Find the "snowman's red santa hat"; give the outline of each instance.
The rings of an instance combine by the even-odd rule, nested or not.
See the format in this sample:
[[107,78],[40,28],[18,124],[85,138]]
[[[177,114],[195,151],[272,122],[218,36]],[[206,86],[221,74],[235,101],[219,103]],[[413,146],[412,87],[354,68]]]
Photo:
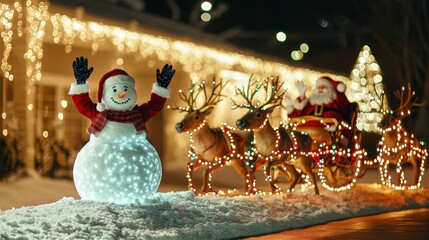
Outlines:
[[113,85],[120,83],[126,83],[131,84],[132,87],[134,87],[135,83],[134,79],[125,72],[124,70],[120,69],[115,69],[113,70],[108,72],[102,76],[99,82],[98,91],[98,100],[97,109],[100,113],[101,112],[105,110],[105,105],[106,104],[102,103],[102,98],[104,91]]
[[345,92],[346,88],[346,86],[344,83],[337,81],[328,76],[323,76],[319,78],[318,78],[316,82],[316,88],[320,85],[326,85],[331,87],[339,92]]

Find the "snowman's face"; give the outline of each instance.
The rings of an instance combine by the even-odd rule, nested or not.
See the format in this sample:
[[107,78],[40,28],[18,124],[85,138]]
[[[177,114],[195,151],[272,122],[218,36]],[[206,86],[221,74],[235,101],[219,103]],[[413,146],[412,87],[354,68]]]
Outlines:
[[137,95],[135,90],[133,84],[129,83],[117,83],[110,86],[103,91],[102,101],[105,105],[107,110],[124,111],[131,110],[135,106],[137,99]]

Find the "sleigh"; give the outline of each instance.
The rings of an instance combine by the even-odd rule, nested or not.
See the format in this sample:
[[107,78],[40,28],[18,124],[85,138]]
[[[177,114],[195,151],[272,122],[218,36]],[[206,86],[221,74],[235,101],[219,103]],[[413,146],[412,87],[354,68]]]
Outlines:
[[[349,105],[345,121],[339,121],[334,118],[325,118],[313,116],[303,116],[290,119],[289,123],[287,127],[294,130],[308,134],[313,141],[311,154],[314,160],[313,171],[318,173],[320,179],[324,187],[330,190],[337,191],[345,190],[351,188],[358,178],[362,177],[365,169],[361,168],[363,158],[365,153],[361,146],[361,134],[357,128],[356,123],[358,111],[358,105],[355,101]],[[327,127],[325,129],[321,128],[302,127],[302,125],[309,121],[318,121]],[[344,130],[350,131],[350,138],[343,134]],[[335,130],[328,131],[327,128]]]

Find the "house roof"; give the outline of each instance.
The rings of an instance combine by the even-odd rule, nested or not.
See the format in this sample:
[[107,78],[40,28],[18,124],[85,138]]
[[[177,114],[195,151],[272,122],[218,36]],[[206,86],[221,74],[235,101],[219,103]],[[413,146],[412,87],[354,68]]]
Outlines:
[[175,21],[152,14],[144,12],[139,12],[131,9],[123,8],[115,4],[109,2],[93,0],[90,1],[86,0],[75,0],[71,1],[67,0],[50,0],[51,3],[73,8],[83,7],[87,13],[127,22],[136,21],[142,26],[153,29],[160,30],[173,34],[186,37],[190,37],[201,40],[207,40],[227,44],[220,38],[213,34],[205,32],[199,29],[183,23]]

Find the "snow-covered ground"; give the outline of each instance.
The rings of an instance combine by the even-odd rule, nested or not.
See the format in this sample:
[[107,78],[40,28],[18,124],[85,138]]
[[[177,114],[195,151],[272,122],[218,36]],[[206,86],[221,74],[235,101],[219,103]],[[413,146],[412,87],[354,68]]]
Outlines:
[[[289,194],[272,196],[228,197],[211,196],[195,197],[192,192],[187,191],[181,175],[165,174],[159,193],[149,198],[143,204],[123,206],[107,203],[101,203],[79,200],[72,181],[66,180],[34,179],[26,178],[13,182],[0,184],[0,205],[3,210],[0,214],[0,239],[228,239],[260,235],[310,226],[336,220],[405,209],[428,208],[429,204],[428,176],[424,176],[424,188],[414,191],[396,191],[383,187],[377,183],[371,183],[371,178],[363,179],[350,190],[338,193],[331,192],[320,187],[321,195],[315,196],[312,189],[303,191],[299,190]],[[218,176],[218,184],[227,178]],[[377,176],[374,171],[366,174]]]
[[194,197],[193,192],[185,191],[166,193],[158,193],[148,199],[144,204],[124,206],[107,203],[101,203],[64,198],[54,203],[5,211],[0,214],[0,238],[9,239],[17,239],[24,236],[30,239],[208,239],[226,239],[271,233],[289,229],[300,228],[335,220],[404,209],[429,207],[429,191],[423,189],[410,192],[400,192],[384,189],[376,184],[363,184],[357,186],[353,190],[339,193],[324,192],[320,195],[316,196],[309,192],[298,192],[291,195],[263,197],[258,196],[229,198],[212,196],[204,197]]

